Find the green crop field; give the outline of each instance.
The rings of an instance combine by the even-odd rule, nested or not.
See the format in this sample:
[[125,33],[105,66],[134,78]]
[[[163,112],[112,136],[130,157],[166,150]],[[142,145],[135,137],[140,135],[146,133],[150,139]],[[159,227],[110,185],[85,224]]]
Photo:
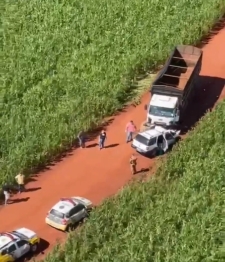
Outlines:
[[114,0],[108,1],[96,0],[92,1],[88,0],[61,1],[51,0],[19,0],[15,1],[4,0],[1,5],[1,68],[0,81],[1,85],[0,98],[0,182],[10,181],[20,169],[25,169],[27,175],[36,165],[44,165],[53,157],[70,146],[81,129],[87,130],[95,125],[105,116],[111,114],[123,105],[130,97],[135,77],[139,74],[152,69],[166,58],[174,45],[179,44],[195,43],[203,33],[209,30],[213,23],[220,16],[225,5],[224,0],[178,0],[172,2],[168,0]]
[[190,134],[187,139],[175,147],[172,153],[168,155],[166,162],[162,163],[157,172],[155,177],[146,182],[135,182],[127,187],[115,197],[108,200],[94,211],[86,225],[81,230],[71,234],[64,248],[65,252],[56,249],[50,256],[46,258],[44,262],[67,262],[71,261],[82,262],[159,262],[225,262],[225,225],[224,221],[225,217],[224,201],[225,197],[225,151],[224,147],[225,141],[225,101],[211,113],[205,116],[198,126]]

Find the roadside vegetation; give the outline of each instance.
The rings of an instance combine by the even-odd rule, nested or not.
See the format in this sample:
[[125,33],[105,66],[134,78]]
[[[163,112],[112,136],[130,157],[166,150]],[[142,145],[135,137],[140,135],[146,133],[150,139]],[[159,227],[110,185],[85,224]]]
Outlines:
[[132,261],[165,262],[204,262],[214,262],[225,261],[224,244],[224,238],[225,226],[224,221],[225,211],[224,207],[225,191],[224,173],[225,167],[225,151],[224,147],[225,139],[225,101],[217,106],[216,110],[206,116],[184,141],[178,144],[159,167],[154,177],[145,182],[135,182],[127,186],[116,196],[106,201],[92,213],[90,219],[82,229],[70,235],[63,250],[58,247],[46,258],[44,262],[66,262],[71,261],[82,262],[86,261],[99,262],[128,262]]
[[57,1],[49,0],[45,1],[35,0],[29,1],[19,0],[17,1],[4,1],[1,13],[1,72],[0,79],[1,85],[0,100],[0,182],[10,182],[19,170],[24,169],[28,175],[34,167],[45,164],[54,157],[72,145],[77,134],[81,129],[87,130],[98,124],[103,117],[113,113],[132,97],[132,89],[135,85],[136,76],[152,70],[165,59],[175,44],[195,43],[208,30],[221,14],[225,5],[224,0],[179,0],[172,3],[168,0],[157,0],[93,1]]

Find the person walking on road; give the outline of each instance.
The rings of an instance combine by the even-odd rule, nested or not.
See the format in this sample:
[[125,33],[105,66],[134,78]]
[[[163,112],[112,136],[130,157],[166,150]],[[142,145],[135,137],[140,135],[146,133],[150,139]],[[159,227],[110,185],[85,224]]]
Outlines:
[[99,137],[99,146],[100,150],[104,148],[104,145],[107,138],[106,133],[104,130],[102,130]]
[[22,191],[25,191],[24,182],[25,176],[20,172],[15,178],[18,184],[18,189],[20,194]]
[[78,137],[80,148],[85,148],[85,136],[83,131],[81,131],[80,133],[79,131]]
[[137,159],[133,153],[130,158],[130,162],[129,160],[132,175],[136,174],[137,170],[136,169],[137,163]]
[[133,139],[133,135],[136,131],[136,127],[133,122],[132,119],[131,121],[127,123],[125,131],[127,135],[126,137],[126,141],[127,143],[132,141]]

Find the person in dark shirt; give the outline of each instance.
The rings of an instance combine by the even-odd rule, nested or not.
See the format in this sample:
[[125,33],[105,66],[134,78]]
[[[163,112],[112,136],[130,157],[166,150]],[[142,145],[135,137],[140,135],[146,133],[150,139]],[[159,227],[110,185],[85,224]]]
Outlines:
[[100,150],[104,148],[104,144],[106,140],[107,136],[106,137],[106,132],[103,130],[102,130],[99,136],[99,146]]

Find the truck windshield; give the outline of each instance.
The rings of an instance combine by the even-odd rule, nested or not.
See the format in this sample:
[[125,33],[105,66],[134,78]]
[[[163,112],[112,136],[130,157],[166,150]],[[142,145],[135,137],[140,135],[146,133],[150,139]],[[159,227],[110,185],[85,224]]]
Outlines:
[[154,106],[150,106],[149,113],[154,116],[172,117],[174,117],[174,110],[173,108],[169,108]]

